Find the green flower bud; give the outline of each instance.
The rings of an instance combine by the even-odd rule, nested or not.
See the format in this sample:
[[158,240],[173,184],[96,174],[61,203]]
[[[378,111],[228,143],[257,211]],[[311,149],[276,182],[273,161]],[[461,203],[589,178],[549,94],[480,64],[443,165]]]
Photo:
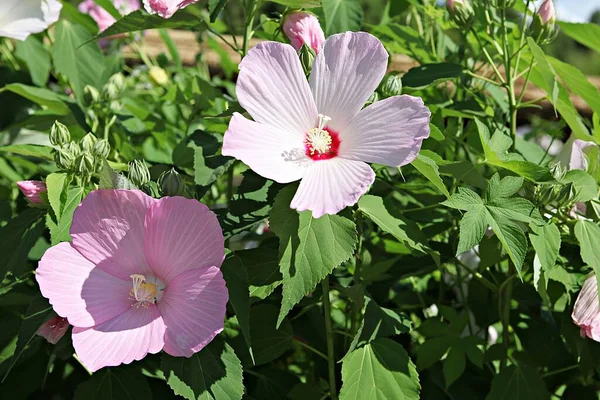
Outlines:
[[158,183],[160,188],[162,196],[179,196],[183,194],[185,189],[185,185],[181,178],[179,173],[173,168],[169,170],[164,172],[159,176]]
[[379,94],[376,90],[375,92],[373,92],[367,101],[366,105],[369,105],[378,101],[379,101]]
[[116,89],[120,92],[121,91],[125,88],[125,78],[123,74],[121,73],[117,73],[113,75],[109,78],[109,83],[113,84]]
[[135,160],[129,164],[129,172],[128,177],[131,182],[136,186],[140,187],[148,183],[151,179],[149,169],[143,161],[139,160]]
[[80,151],[79,152],[79,147],[72,142],[67,144],[60,147],[54,151],[54,160],[58,168],[63,171],[69,171],[73,170],[75,164],[75,160]]
[[91,153],[81,153],[75,160],[75,166],[76,172],[83,176],[88,176],[94,173],[95,167],[95,160]]
[[555,199],[559,207],[569,207],[571,206],[576,195],[574,187],[572,183],[568,183],[561,188],[557,190]]
[[69,129],[63,124],[56,120],[51,128],[50,137],[50,141],[52,145],[56,146],[60,146],[67,143],[71,140]]
[[91,152],[97,140],[95,136],[91,133],[87,133],[84,137],[79,143],[80,146],[83,152]]
[[87,84],[84,88],[83,97],[83,101],[86,106],[89,106],[96,103],[100,100],[100,94],[96,88],[92,86],[88,85]]
[[100,139],[95,142],[95,143],[92,150],[92,153],[96,156],[102,159],[106,159],[108,157],[111,148],[109,143],[108,140],[104,139]]
[[473,21],[475,14],[471,4],[468,0],[447,0],[447,8],[449,12],[452,19],[457,26],[461,28],[468,29],[471,25]]
[[546,44],[552,42],[558,34],[558,31],[556,27],[556,13],[552,0],[546,0],[540,7],[533,19],[530,25],[528,34],[539,44]]
[[299,57],[304,71],[307,76],[311,73],[312,67],[316,54],[313,48],[305,43],[304,43],[298,52]]
[[383,79],[379,87],[379,92],[381,93],[382,97],[386,98],[394,96],[401,95],[402,91],[402,81],[400,76],[396,73],[392,72],[392,73],[386,75]]
[[169,77],[166,71],[162,68],[157,66],[154,66],[150,68],[149,73],[150,80],[155,84],[159,86],[163,86],[167,84],[169,81]]

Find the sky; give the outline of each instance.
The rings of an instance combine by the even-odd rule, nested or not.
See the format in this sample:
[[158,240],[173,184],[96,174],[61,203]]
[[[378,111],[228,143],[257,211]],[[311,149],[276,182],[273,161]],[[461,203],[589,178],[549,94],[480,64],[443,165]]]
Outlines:
[[[562,20],[572,22],[589,22],[589,16],[595,11],[600,9],[600,0],[555,0],[555,5],[559,19]],[[537,6],[542,3],[542,1],[536,1]]]

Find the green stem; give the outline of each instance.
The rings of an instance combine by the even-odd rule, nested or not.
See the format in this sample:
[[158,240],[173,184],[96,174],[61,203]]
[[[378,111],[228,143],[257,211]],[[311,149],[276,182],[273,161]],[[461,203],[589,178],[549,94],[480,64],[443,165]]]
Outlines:
[[254,33],[253,28],[254,22],[259,1],[257,0],[251,0],[247,3],[246,12],[246,22],[243,41],[242,54],[242,58],[248,53],[249,42],[252,37]]
[[548,372],[541,375],[542,378],[544,378],[552,376],[560,373],[569,371],[575,369],[579,368],[580,366],[579,364],[576,364],[566,367],[553,371]]
[[501,365],[501,370],[508,366],[508,356],[510,336],[509,330],[510,322],[510,313],[512,294],[512,281],[516,275],[512,275],[500,285],[498,295],[499,293],[499,311],[502,327],[502,342],[505,352]]
[[322,281],[323,299],[323,304],[325,324],[326,332],[328,368],[329,376],[329,383],[331,398],[333,400],[337,400],[336,380],[335,373],[335,358],[334,354],[333,331],[331,316],[331,309],[329,297],[330,286],[329,283],[329,275]]
[[328,360],[328,356],[323,353],[310,345],[296,338],[294,338],[294,341],[300,345],[300,346],[305,348],[310,351],[316,354],[326,360]]
[[514,152],[516,145],[517,119],[518,108],[516,100],[514,83],[515,82],[511,67],[511,55],[509,54],[508,35],[506,25],[506,12],[503,7],[501,10],[501,18],[503,49],[503,56],[506,79],[506,85],[509,103],[510,131],[512,142],[512,149]]

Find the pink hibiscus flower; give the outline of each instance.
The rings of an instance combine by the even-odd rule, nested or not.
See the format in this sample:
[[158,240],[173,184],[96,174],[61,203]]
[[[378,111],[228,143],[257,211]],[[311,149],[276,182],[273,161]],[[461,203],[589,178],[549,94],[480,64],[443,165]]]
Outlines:
[[251,50],[241,63],[236,89],[239,102],[255,121],[248,120],[239,113],[234,114],[224,137],[222,154],[240,159],[256,172],[264,177],[283,183],[301,180],[299,187],[291,203],[291,207],[300,211],[311,210],[314,218],[327,214],[335,214],[347,206],[355,204],[374,181],[375,175],[367,161],[396,167],[408,164],[417,156],[423,140],[429,136],[430,113],[420,98],[405,95],[392,97],[375,103],[363,109],[364,104],[377,87],[386,72],[388,55],[380,41],[372,35],[362,32],[349,32],[330,36],[315,59],[309,83],[306,79],[296,52],[292,46],[275,42],[263,42]]
[[[102,32],[112,25],[116,20],[111,14],[93,0],[84,0],[78,7],[79,11],[83,13],[89,14],[92,19],[96,22],[99,28],[99,32]],[[141,8],[138,0],[112,0],[115,7],[122,15],[126,15]]]
[[61,243],[49,249],[43,256],[36,273],[42,294],[49,299],[56,313],[74,326],[72,334],[74,348],[80,360],[90,371],[142,359],[146,354],[164,351],[173,356],[190,356],[204,347],[223,329],[225,310],[228,294],[220,269],[224,256],[224,238],[216,217],[206,206],[196,201],[178,197],[168,197],[156,200],[137,190],[99,190],[91,193],[75,211],[70,232],[73,243]]
[[16,183],[19,189],[22,193],[32,205],[40,205],[44,203],[44,201],[41,197],[41,194],[47,192],[47,188],[45,183],[41,181],[30,180],[28,181],[20,181]]
[[315,53],[319,52],[321,46],[325,40],[325,36],[317,18],[314,14],[306,12],[292,12],[286,16],[283,22],[282,29],[285,34],[289,39],[291,44],[296,50],[300,50],[303,44],[311,46]]

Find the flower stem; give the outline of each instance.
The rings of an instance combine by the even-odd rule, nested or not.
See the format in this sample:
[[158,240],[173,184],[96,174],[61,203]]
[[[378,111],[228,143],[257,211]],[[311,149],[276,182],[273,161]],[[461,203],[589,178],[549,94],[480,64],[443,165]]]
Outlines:
[[333,400],[337,400],[337,396],[335,372],[335,358],[334,354],[333,331],[331,316],[331,309],[329,297],[329,292],[330,288],[329,283],[329,275],[322,282],[324,315],[326,332],[328,366],[329,376],[329,382],[331,398]]
[[259,1],[257,0],[248,0],[247,6],[245,12],[246,10],[246,22],[243,40],[242,51],[242,58],[247,54],[250,40],[254,33],[253,28],[254,22]]

